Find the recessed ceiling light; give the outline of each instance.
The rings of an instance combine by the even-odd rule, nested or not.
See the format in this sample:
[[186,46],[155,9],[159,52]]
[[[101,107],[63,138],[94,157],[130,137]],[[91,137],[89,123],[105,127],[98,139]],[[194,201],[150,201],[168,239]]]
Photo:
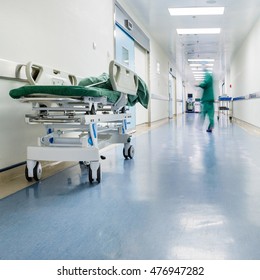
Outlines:
[[188,61],[193,62],[204,62],[202,61],[209,62],[213,62],[216,60],[212,59],[208,59],[204,58],[206,59],[188,59]]
[[193,16],[200,15],[223,15],[224,13],[224,7],[193,7],[191,8],[170,8],[168,9],[171,16],[184,16],[189,15]]
[[192,67],[202,67],[202,64],[188,64]]
[[193,34],[218,34],[222,31],[221,30],[220,28],[191,28],[189,29],[177,29],[177,32],[179,35],[184,34],[182,35]]

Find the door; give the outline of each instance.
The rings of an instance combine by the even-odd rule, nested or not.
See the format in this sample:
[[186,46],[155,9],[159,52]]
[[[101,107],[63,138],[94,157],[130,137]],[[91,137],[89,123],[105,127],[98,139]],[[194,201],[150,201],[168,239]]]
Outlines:
[[170,120],[176,113],[176,82],[176,78],[171,75],[173,74],[169,74],[169,116]]
[[[135,71],[138,76],[148,85],[148,76],[149,70],[148,65],[149,67],[148,60],[148,54],[146,50],[139,45],[135,43]],[[149,109],[145,109],[140,103],[137,103],[135,107],[136,109],[136,125],[144,124],[149,122]]]

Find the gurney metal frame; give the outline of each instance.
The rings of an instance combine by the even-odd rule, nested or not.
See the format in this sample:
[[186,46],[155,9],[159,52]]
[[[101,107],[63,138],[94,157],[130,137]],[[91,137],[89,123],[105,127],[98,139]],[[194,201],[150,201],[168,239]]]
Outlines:
[[232,121],[232,97],[226,96],[219,96],[218,101],[218,114],[217,118],[219,121],[221,114],[227,118],[225,119]]
[[[134,72],[122,65],[112,60],[109,67],[109,75],[113,89],[121,93],[118,101],[114,104],[109,103],[106,97],[97,97],[53,96],[41,94],[30,95],[19,99],[19,101],[32,103],[33,114],[27,114],[25,117],[27,124],[43,124],[46,129],[46,134],[38,138],[38,146],[27,146],[27,162],[25,170],[25,176],[28,181],[35,179],[37,181],[41,179],[42,175],[42,169],[40,160],[49,161],[76,161],[86,165],[89,171],[89,183],[97,182],[100,183],[102,176],[100,159],[105,158],[100,155],[100,149],[108,145],[115,143],[121,143],[124,145],[123,152],[124,159],[132,159],[134,155],[134,148],[131,144],[131,135],[127,131],[127,124],[131,115],[126,112],[127,98],[127,94],[136,94],[138,85],[138,77]],[[68,75],[56,70],[51,72],[45,71],[44,67],[29,62],[26,66],[26,75],[30,84],[39,85],[45,84],[66,85],[77,85],[77,78],[72,75]]]

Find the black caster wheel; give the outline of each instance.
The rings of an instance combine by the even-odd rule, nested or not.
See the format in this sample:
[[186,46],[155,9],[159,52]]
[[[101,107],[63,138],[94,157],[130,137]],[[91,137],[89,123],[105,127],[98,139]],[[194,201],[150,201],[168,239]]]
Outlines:
[[30,182],[34,179],[31,177],[29,177],[28,172],[28,168],[26,164],[25,169],[25,177],[28,182]]
[[42,168],[40,162],[37,162],[36,165],[33,170],[33,178],[37,181],[39,181],[41,179],[42,173]]
[[135,154],[134,147],[131,145],[128,150],[128,156],[131,160],[134,156],[134,152]]

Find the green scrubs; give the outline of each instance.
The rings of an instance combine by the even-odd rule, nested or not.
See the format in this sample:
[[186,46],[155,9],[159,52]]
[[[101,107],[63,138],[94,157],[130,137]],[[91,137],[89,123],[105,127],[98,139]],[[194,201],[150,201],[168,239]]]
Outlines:
[[201,100],[202,106],[202,112],[203,118],[205,118],[207,114],[209,118],[209,125],[208,129],[211,130],[213,129],[214,125],[214,99],[213,80],[212,75],[209,75],[211,74],[207,72],[204,80],[199,86],[200,87],[203,89],[203,92]]

